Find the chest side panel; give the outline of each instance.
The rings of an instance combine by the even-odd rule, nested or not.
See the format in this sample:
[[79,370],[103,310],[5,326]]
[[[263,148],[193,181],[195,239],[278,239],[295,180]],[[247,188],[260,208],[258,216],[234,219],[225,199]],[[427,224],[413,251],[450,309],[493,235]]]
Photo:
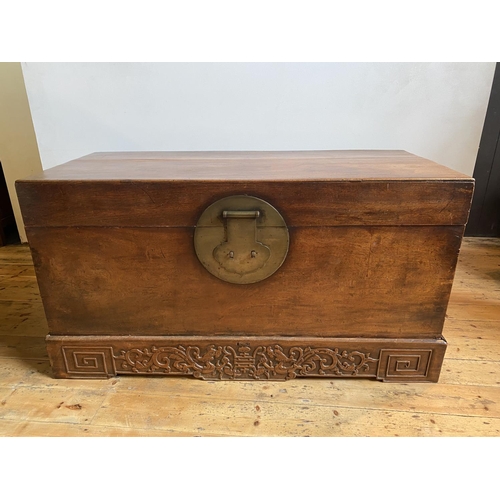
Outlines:
[[220,281],[202,268],[193,250],[193,228],[121,228],[77,227],[27,228],[50,330],[52,334],[176,335],[205,334],[296,335],[394,337],[409,335],[437,337],[441,332],[463,230],[463,226],[290,227],[290,250],[283,266],[271,277],[261,282],[248,285],[236,285]]

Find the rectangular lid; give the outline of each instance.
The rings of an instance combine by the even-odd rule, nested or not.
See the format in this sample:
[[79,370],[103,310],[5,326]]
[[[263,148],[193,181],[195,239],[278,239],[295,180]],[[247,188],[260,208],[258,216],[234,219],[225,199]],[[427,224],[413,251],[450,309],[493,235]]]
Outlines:
[[470,179],[468,176],[428,160],[403,151],[356,150],[352,151],[337,151],[244,152],[136,152],[94,153],[52,168],[29,179],[47,181],[77,180],[81,181],[106,180],[167,180],[190,181],[323,181],[360,180],[430,180]]
[[69,226],[159,227],[194,227],[204,209],[217,200],[228,196],[244,194],[264,199],[280,212],[289,226],[412,225],[463,225],[467,221],[473,189],[473,178],[404,151],[300,151],[296,152],[137,152],[95,153],[53,168],[15,183],[26,227]]

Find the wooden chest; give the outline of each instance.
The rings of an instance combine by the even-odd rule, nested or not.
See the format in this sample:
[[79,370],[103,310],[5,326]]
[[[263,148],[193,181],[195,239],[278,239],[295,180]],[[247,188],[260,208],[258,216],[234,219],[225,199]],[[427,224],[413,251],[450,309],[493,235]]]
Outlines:
[[317,151],[313,152],[95,153],[46,171],[16,184],[50,332],[46,340],[55,377],[102,378],[118,374],[189,375],[205,379],[267,380],[310,376],[333,377],[370,377],[386,381],[437,382],[446,347],[442,331],[460,245],[471,202],[474,179],[403,151]]

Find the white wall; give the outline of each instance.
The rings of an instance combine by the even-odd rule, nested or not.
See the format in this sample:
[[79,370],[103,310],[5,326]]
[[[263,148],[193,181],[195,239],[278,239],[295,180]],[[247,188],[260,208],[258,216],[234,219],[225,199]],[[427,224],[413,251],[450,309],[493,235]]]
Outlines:
[[433,160],[465,173],[472,174],[489,97],[495,64],[488,63],[23,63],[23,70],[42,161],[44,169],[95,151],[157,150],[297,150],[320,149],[402,149]]

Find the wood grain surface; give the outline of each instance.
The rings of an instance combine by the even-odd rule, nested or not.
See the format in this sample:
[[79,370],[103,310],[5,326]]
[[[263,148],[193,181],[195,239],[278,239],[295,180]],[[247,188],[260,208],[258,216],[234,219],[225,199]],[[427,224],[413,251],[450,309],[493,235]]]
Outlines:
[[361,336],[389,338],[419,337],[438,338],[441,334],[463,228],[459,226],[421,226],[417,227],[344,227],[296,228],[290,231],[290,249],[284,264],[272,277],[255,284],[237,285],[224,282],[207,272],[197,259],[193,249],[193,230],[189,228],[27,228],[28,233],[51,334],[177,335],[181,334],[229,335],[234,334],[344,337]]
[[[105,380],[56,380],[52,378],[44,338],[48,331],[40,298],[33,295],[32,290],[36,285],[35,277],[21,278],[32,266],[28,246],[8,246],[0,249],[0,286],[5,294],[0,300],[0,317],[4,318],[14,302],[18,303],[18,319],[13,316],[8,324],[0,323],[0,435],[5,436],[500,436],[500,308],[493,314],[489,304],[500,302],[500,239],[464,239],[450,301],[451,311],[467,306],[467,317],[448,317],[443,331],[449,343],[439,384],[383,384],[368,380],[332,379],[298,379],[285,382],[209,382],[181,377],[122,377]],[[19,279],[33,281],[31,291],[24,298],[16,284]],[[21,331],[14,328],[26,318],[30,328]],[[7,300],[10,288],[17,289],[11,299]]]
[[70,181],[18,181],[16,186],[22,208],[24,222],[27,227],[70,226],[157,227],[194,227],[203,211],[216,200],[234,195],[248,195],[263,199],[279,210],[289,227],[380,225],[463,225],[467,220],[473,188],[473,181],[465,178],[451,181],[408,181],[374,181],[302,182],[228,181],[224,182],[180,181]]
[[135,152],[95,153],[46,170],[30,179],[47,181],[56,180],[162,180],[168,179],[185,180],[253,180],[262,182],[268,180],[291,180],[302,181],[306,180],[377,179],[381,180],[444,179],[470,179],[470,177],[431,161],[403,151],[388,151],[369,150],[365,151],[337,151],[231,152]]

